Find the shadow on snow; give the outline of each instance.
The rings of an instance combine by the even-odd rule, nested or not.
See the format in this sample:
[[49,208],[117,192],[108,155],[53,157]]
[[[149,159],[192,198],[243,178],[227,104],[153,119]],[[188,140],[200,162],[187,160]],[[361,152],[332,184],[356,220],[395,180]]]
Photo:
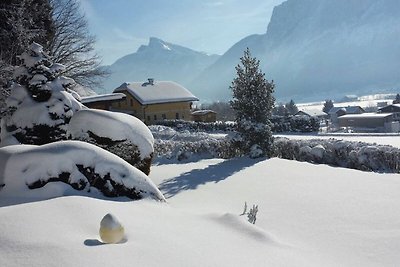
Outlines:
[[246,158],[233,158],[214,165],[211,165],[203,169],[195,169],[189,172],[184,173],[179,176],[165,181],[161,183],[158,187],[163,193],[166,198],[170,198],[184,190],[191,190],[195,189],[200,185],[205,184],[211,182],[217,183],[240,171],[257,163],[261,161],[265,160],[265,158],[254,159]]

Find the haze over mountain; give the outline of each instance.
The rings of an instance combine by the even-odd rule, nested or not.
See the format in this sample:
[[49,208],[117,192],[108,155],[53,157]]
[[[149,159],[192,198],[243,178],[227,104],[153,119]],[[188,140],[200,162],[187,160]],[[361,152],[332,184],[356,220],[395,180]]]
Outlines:
[[104,82],[104,87],[107,92],[112,91],[124,82],[141,81],[147,81],[148,78],[153,78],[156,80],[168,80],[177,82],[185,86],[189,86],[194,77],[217,60],[219,55],[208,55],[202,52],[198,52],[181,46],[169,43],[157,38],[151,37],[148,45],[142,45],[136,52],[123,57],[119,59],[111,65],[106,67],[112,73],[108,79]]
[[246,37],[237,43],[192,82],[191,87],[194,92],[202,88],[200,98],[207,99],[229,99],[231,94],[228,88],[235,74],[235,68],[244,51],[248,46],[252,52],[261,62],[261,67],[269,80],[273,79],[276,84],[276,97],[282,99],[310,100],[341,96],[345,94],[364,94],[374,92],[392,91],[400,87],[400,1],[396,0],[288,0],[275,8],[266,33],[262,35],[254,35]]
[[289,0],[275,7],[266,34],[251,35],[237,42],[222,56],[210,55],[166,42],[156,38],[150,38],[148,46],[141,46],[137,52],[121,58],[108,67],[113,73],[105,84],[106,91],[111,91],[125,81],[144,81],[150,77],[159,80],[173,80],[183,85],[189,89],[204,102],[230,99],[231,95],[229,87],[235,75],[235,67],[247,46],[260,61],[260,65],[268,80],[274,80],[276,87],[276,98],[283,101],[294,99],[300,101],[342,97],[343,95],[352,94],[364,95],[373,93],[396,92],[400,90],[400,0]]

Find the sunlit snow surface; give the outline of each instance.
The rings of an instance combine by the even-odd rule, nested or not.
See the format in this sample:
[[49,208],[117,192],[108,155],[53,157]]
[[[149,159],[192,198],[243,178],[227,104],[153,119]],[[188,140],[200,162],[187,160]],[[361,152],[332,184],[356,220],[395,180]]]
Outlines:
[[[5,206],[0,208],[0,225],[1,229],[0,256],[2,266],[54,266],[56,260],[58,266],[181,266],[399,266],[398,250],[400,243],[400,214],[398,210],[400,203],[400,180],[398,175],[369,173],[351,170],[278,159],[256,161],[244,158],[227,160],[214,159],[184,164],[153,165],[150,177],[167,197],[168,204],[148,200],[129,202],[109,201],[77,196],[59,198],[26,204]],[[106,213],[114,213],[124,226],[128,238],[119,244],[103,245],[99,240],[98,232],[100,221]],[[260,205],[255,226],[249,223],[244,216],[240,216],[245,202]]]

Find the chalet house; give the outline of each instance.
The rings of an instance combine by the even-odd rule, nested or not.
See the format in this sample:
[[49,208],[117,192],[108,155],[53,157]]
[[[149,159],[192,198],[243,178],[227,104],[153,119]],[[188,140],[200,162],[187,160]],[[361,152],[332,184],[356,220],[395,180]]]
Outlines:
[[396,119],[397,115],[393,113],[364,113],[362,114],[354,114],[339,116],[338,121],[339,127],[343,127],[356,129],[357,131],[380,132],[399,132],[400,128],[400,124]]
[[110,110],[111,106],[113,102],[118,102],[126,98],[125,94],[119,93],[111,93],[113,94],[108,94],[96,95],[84,97],[81,98],[81,103],[85,105],[86,107],[95,109]]
[[346,115],[357,114],[361,114],[365,112],[365,110],[359,106],[348,106],[346,107],[333,107],[328,113],[329,116],[332,123],[336,125],[338,122],[338,118],[341,116]]
[[145,123],[150,124],[160,120],[170,120],[174,119],[191,120],[191,109],[193,100],[194,102],[200,100],[196,97],[188,90],[182,86],[172,81],[155,81],[149,78],[147,82],[134,82],[124,83],[116,89],[115,88],[114,93],[122,93],[126,95],[125,100],[112,103],[111,110],[130,114],[144,121]]
[[199,110],[192,112],[192,120],[196,122],[215,122],[217,113],[215,111],[209,110]]

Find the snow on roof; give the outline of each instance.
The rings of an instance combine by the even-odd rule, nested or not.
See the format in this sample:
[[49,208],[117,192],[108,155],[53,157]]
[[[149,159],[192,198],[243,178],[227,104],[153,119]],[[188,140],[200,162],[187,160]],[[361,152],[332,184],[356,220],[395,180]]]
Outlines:
[[340,116],[339,119],[359,119],[376,118],[383,118],[388,117],[393,115],[393,113],[365,113],[361,114],[351,114]]
[[216,112],[211,110],[198,110],[193,112],[192,111],[192,115],[203,115],[207,114],[212,113],[216,114]]
[[394,107],[400,108],[400,104],[392,104],[385,106],[381,108],[379,108],[379,110],[384,109],[391,106]]
[[345,107],[333,107],[329,110],[328,114],[332,114],[338,112],[336,111],[342,110],[349,114],[358,112],[360,109],[363,110],[363,108],[359,106],[349,106]]
[[322,111],[323,110],[313,109],[309,109],[305,110],[302,110],[298,112],[302,112],[311,116],[325,116],[328,114]]
[[90,103],[102,101],[106,101],[117,100],[122,99],[126,97],[126,95],[122,93],[113,93],[109,94],[105,94],[97,95],[82,97],[81,99],[81,103],[85,104],[86,103]]
[[174,82],[170,81],[156,81],[152,82],[144,82],[146,83],[138,82],[126,82],[113,91],[116,92],[120,92],[127,91],[134,97],[143,105],[150,104],[191,101],[198,101],[199,99],[192,94],[192,93],[182,86]]
[[116,141],[121,140],[129,140],[133,144],[137,145],[140,151],[140,157],[143,159],[149,157],[153,152],[154,138],[147,126],[140,120],[133,116],[122,113],[91,109],[81,110],[74,114],[68,126],[68,134],[78,139],[85,136],[89,130],[99,136],[106,137]]

